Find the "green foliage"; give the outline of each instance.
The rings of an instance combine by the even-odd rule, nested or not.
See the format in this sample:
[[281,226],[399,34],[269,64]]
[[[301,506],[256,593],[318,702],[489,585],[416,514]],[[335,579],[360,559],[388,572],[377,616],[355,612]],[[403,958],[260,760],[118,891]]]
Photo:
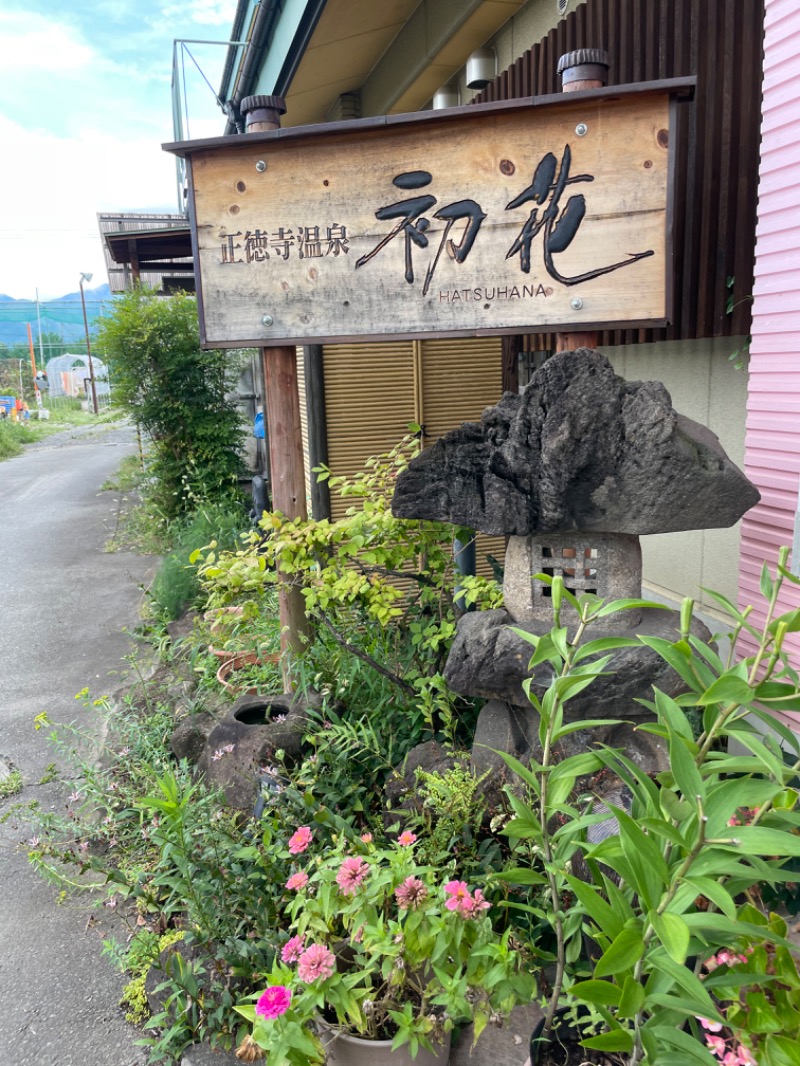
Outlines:
[[8,775],[0,780],[0,801],[4,800],[20,792],[23,787],[23,780],[21,772],[16,769],[12,769]]
[[[692,600],[683,602],[680,639],[638,638],[676,670],[687,688],[676,700],[655,689],[653,724],[640,727],[662,737],[669,754],[669,769],[654,781],[621,752],[600,749],[556,761],[553,752],[560,739],[586,723],[565,723],[565,704],[610,665],[611,653],[623,638],[583,642],[592,621],[621,607],[621,603],[603,605],[594,597],[574,598],[556,577],[552,582],[556,624],[550,634],[540,638],[518,631],[535,648],[531,664],[550,663],[554,679],[542,696],[528,693],[540,717],[541,761],[529,768],[505,758],[536,794],[533,806],[513,797],[516,818],[505,829],[512,838],[533,842],[541,856],[540,874],[548,889],[546,913],[558,939],[556,981],[548,1007],[548,1027],[559,1001],[587,1003],[605,1019],[607,1033],[584,1040],[586,1047],[616,1047],[632,1066],[682,1061],[714,1062],[707,1049],[677,1028],[699,1016],[721,1025],[762,1064],[780,1064],[780,1050],[771,1053],[754,1018],[764,1018],[776,985],[769,969],[749,968],[747,997],[726,1009],[715,978],[700,979],[701,960],[736,943],[744,954],[786,947],[782,932],[737,900],[757,900],[761,883],[780,883],[787,859],[800,857],[798,794],[792,787],[800,765],[798,738],[773,719],[766,708],[800,709],[800,684],[782,648],[786,634],[800,629],[800,610],[777,614],[777,602],[783,580],[798,581],[786,568],[787,550],[783,549],[774,579],[765,566],[761,585],[768,607],[761,631],[723,597],[714,595],[734,624],[729,661],[722,662],[714,649],[691,634]],[[580,777],[602,767],[611,770],[632,793],[631,814],[610,804],[599,814],[589,815],[574,798]],[[599,844],[582,846],[594,880],[588,884],[570,874],[570,862],[589,823],[607,818],[610,810],[619,828]],[[568,967],[585,932],[596,943],[598,954],[590,980],[573,979]],[[791,991],[791,1021],[800,1024],[800,984],[794,959],[781,955]],[[565,596],[582,619],[574,636],[559,625],[558,605]],[[697,737],[687,721],[687,708],[702,713],[702,731]],[[755,652],[739,655],[736,648],[744,632],[753,640]],[[784,763],[781,741],[795,753],[792,765]],[[730,739],[747,753],[727,754]]]
[[226,396],[231,358],[219,351],[200,350],[196,301],[183,293],[166,299],[139,288],[116,301],[110,315],[99,320],[98,343],[114,366],[114,399],[153,440],[147,466],[153,482],[151,496],[167,520],[196,509],[197,502],[237,496],[241,462],[242,430],[235,407]]
[[233,499],[223,500],[216,504],[206,503],[180,521],[173,523],[171,530],[172,549],[162,562],[149,591],[151,602],[159,616],[169,621],[178,618],[188,606],[196,602],[200,594],[197,571],[189,560],[198,548],[212,544],[224,548],[233,546],[250,522],[243,506]]

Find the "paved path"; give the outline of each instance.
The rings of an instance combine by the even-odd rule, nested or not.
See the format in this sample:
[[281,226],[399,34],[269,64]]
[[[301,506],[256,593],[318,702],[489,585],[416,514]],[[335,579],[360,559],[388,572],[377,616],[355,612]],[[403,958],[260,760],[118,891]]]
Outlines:
[[[20,797],[0,803],[0,818],[15,800],[37,800],[48,809],[64,809],[65,785],[38,783],[54,757],[43,731],[34,732],[33,718],[43,710],[55,721],[77,720],[83,712],[73,696],[87,684],[97,696],[115,688],[128,646],[122,627],[136,625],[140,588],[154,562],[128,554],[104,554],[103,546],[115,524],[115,495],[99,488],[136,446],[132,430],[115,426],[70,430],[29,447],[23,455],[0,464],[0,753],[12,759],[23,773],[26,786]],[[21,841],[31,832],[12,818],[0,827],[0,1066],[141,1066],[147,1055],[133,1044],[138,1034],[126,1024],[117,1006],[122,980],[101,957],[100,933],[86,929],[87,911],[76,901],[57,905],[57,893],[30,869]]]

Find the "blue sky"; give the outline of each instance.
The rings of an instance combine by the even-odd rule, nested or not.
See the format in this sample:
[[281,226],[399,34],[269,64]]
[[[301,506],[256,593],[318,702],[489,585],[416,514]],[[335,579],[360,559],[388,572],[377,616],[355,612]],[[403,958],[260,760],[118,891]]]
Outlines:
[[[133,210],[177,210],[174,160],[159,147],[173,138],[170,88],[173,39],[228,40],[237,0],[26,0],[2,0],[0,13],[0,293],[19,298],[50,298],[76,291],[81,271],[93,272],[92,287],[108,281],[94,214],[98,211]],[[193,64],[187,59],[186,70],[191,137],[222,134],[225,120]],[[214,89],[218,90],[226,49],[203,44],[189,46]]]

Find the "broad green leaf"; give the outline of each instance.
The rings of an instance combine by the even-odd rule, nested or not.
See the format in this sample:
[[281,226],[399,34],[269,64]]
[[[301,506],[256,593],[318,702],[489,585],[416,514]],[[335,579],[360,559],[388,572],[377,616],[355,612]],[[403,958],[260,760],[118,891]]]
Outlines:
[[705,706],[718,703],[733,704],[745,704],[750,702],[754,699],[755,691],[743,678],[729,672],[720,677],[696,699],[698,706]]
[[633,1050],[634,1040],[633,1036],[630,1032],[620,1029],[615,1029],[603,1033],[597,1036],[587,1038],[581,1041],[581,1045],[587,1048],[601,1051],[629,1053]]
[[566,758],[555,765],[550,772],[550,781],[556,780],[562,776],[570,776],[574,778],[596,771],[602,766],[602,762],[595,752],[583,752]]
[[632,609],[670,609],[664,604],[637,598],[622,598],[616,600],[610,601],[602,607],[596,613],[596,617],[601,618],[617,612]]
[[681,822],[692,815],[695,809],[693,805],[686,800],[679,798],[675,792],[667,788],[662,788],[659,796],[662,809],[667,817],[671,818],[676,821]]
[[771,576],[767,562],[765,561],[762,568],[760,579],[760,589],[762,594],[766,600],[770,600],[773,595],[775,586]]
[[736,916],[736,905],[731,896],[719,882],[710,878],[699,876],[691,876],[686,878],[686,883],[701,896],[709,900],[725,915],[734,921]]
[[761,1061],[761,1066],[798,1066],[798,1044],[794,1039],[778,1034],[772,1034],[767,1036],[764,1046],[764,1056]]
[[595,974],[598,978],[614,975],[626,970],[631,969],[644,953],[644,945],[641,928],[624,928],[615,938],[608,949],[601,957],[595,965]]
[[621,998],[621,991],[618,986],[610,982],[592,979],[573,985],[569,990],[575,997],[589,1003],[607,1006],[618,1006]]
[[670,764],[675,781],[685,798],[690,801],[696,797],[705,797],[705,786],[694,760],[687,747],[687,741],[671,732],[669,748]]
[[656,688],[654,692],[656,711],[670,731],[691,741],[694,739],[691,727],[684,711],[668,695]]
[[738,849],[749,855],[776,856],[789,856],[796,857],[800,856],[800,836],[794,834],[757,826],[738,826],[733,828],[732,832],[739,841]]
[[697,1004],[696,1013],[713,1020],[723,1020],[703,983],[699,979],[689,968],[676,962],[665,952],[652,951],[648,953],[648,966],[669,977],[691,1000]]
[[580,646],[573,656],[573,663],[577,664],[582,660],[593,655],[599,655],[606,652],[628,647],[640,647],[639,638],[615,637],[606,637],[588,642]]
[[[705,1066],[719,1066],[719,1060],[712,1056],[701,1042],[682,1030],[665,1026],[651,1026],[649,1031],[660,1046],[666,1045],[677,1048],[684,1056],[685,1066],[695,1063]],[[658,1059],[653,1061],[653,1066],[658,1066]]]
[[659,939],[673,960],[680,964],[685,964],[690,940],[690,932],[688,927],[679,915],[666,911],[660,915],[655,912],[651,913],[649,917]]
[[602,896],[596,887],[567,874],[566,879],[573,892],[590,918],[594,921],[599,929],[612,938],[618,935],[624,923]]
[[509,768],[515,773],[539,795],[540,789],[540,780],[536,773],[532,771],[525,766],[518,760],[506,752],[495,752],[495,754],[499,754]]
[[633,1018],[642,1008],[645,1001],[645,991],[643,985],[632,976],[628,975],[624,979],[621,998],[618,1010],[619,1015],[624,1018]]
[[512,884],[527,885],[535,885],[547,883],[547,878],[527,867],[516,867],[511,869],[494,873],[490,876],[492,880],[498,880]]
[[672,643],[662,638],[639,636],[641,643],[658,653],[693,691],[700,693],[703,689],[692,671],[689,661],[686,656],[677,651]]

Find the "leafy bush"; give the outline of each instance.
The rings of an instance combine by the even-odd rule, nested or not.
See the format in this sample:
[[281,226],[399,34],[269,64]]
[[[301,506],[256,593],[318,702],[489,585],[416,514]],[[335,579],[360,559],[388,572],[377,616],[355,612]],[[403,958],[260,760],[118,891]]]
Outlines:
[[238,495],[238,477],[242,473],[241,448],[243,432],[235,405],[226,397],[231,357],[220,351],[200,350],[196,300],[182,293],[165,299],[139,288],[116,300],[112,314],[99,320],[98,342],[114,367],[115,384],[114,399],[152,439],[153,445],[148,462],[154,501],[168,520],[196,509],[198,501],[215,500]]

